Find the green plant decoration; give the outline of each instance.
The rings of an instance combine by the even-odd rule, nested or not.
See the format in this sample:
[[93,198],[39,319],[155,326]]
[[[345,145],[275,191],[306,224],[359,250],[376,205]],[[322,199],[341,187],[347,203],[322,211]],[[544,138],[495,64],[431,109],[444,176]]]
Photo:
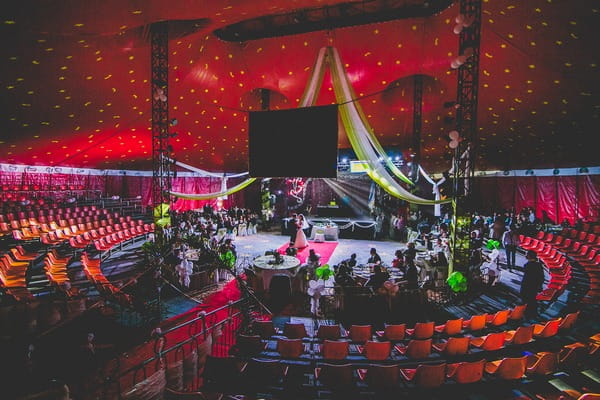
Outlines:
[[467,280],[465,276],[461,272],[455,271],[448,277],[446,281],[453,292],[458,293],[467,292]]

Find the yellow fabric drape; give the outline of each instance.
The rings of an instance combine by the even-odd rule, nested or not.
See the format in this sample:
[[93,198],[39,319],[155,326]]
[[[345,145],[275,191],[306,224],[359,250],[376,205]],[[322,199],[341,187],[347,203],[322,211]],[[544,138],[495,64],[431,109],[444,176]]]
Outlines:
[[228,189],[217,192],[210,193],[204,194],[191,194],[175,192],[170,192],[170,194],[176,197],[185,199],[194,200],[205,200],[220,197],[226,196],[234,193],[245,188],[256,180],[256,178],[249,178],[240,183],[239,184]]

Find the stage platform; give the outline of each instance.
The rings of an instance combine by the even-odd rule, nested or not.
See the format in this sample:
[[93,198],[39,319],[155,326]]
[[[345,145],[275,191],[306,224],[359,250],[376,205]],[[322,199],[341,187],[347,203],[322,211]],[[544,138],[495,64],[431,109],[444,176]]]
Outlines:
[[[375,239],[376,227],[376,222],[372,219],[364,218],[355,218],[335,217],[327,218],[315,216],[308,216],[307,219],[311,228],[316,224],[328,224],[333,223],[338,226],[339,234],[339,238],[348,239],[363,239],[367,240],[371,239]],[[292,218],[285,218],[281,220],[281,231],[282,235],[290,235],[295,229],[293,225],[289,223]],[[305,231],[310,232],[310,228]]]

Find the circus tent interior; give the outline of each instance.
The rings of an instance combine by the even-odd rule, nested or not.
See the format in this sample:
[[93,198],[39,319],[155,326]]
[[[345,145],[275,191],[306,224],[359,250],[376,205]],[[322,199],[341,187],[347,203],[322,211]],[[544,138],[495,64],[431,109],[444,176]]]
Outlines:
[[[600,397],[600,323],[600,166],[595,136],[600,129],[599,57],[595,47],[600,8],[596,1],[422,0],[169,1],[147,0],[62,1],[24,0],[3,5],[0,15],[0,317],[0,348],[10,370],[3,374],[0,397],[20,399],[207,398],[331,399],[348,398],[588,399]],[[279,115],[283,126],[261,129],[263,142],[257,144],[256,118]],[[320,109],[331,111],[328,122],[316,118]]]

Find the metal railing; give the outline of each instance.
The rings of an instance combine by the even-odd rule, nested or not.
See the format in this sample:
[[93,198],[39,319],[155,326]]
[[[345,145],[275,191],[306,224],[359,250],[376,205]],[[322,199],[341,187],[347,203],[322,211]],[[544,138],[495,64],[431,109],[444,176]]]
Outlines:
[[[235,344],[237,334],[242,326],[243,310],[248,308],[250,304],[250,299],[241,299],[234,302],[230,302],[211,311],[201,311],[193,318],[165,330],[155,330],[151,339],[136,349],[136,353],[150,353],[146,358],[132,365],[126,365],[129,357],[120,357],[112,361],[106,368],[99,393],[96,393],[97,397],[107,399],[121,398],[122,393],[148,377],[161,368],[168,370],[179,359],[183,359],[192,355],[210,355],[214,357],[228,357],[230,348]],[[196,375],[189,379],[184,390],[190,392],[199,390],[199,376],[202,368],[196,368]]]

